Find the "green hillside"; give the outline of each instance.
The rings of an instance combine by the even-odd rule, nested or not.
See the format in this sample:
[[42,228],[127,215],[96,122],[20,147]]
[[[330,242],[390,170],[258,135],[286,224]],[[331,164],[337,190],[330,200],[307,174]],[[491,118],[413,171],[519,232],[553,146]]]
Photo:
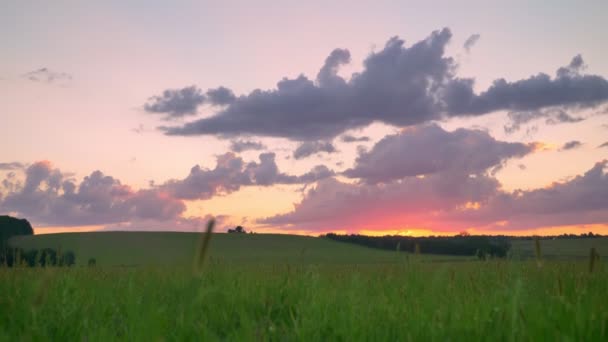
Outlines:
[[[25,249],[49,247],[75,251],[78,264],[85,264],[89,258],[95,258],[98,264],[106,265],[191,264],[202,234],[194,233],[164,232],[88,232],[86,233],[66,233],[16,237],[11,240],[11,244]],[[396,261],[397,256],[394,252],[371,249],[345,243],[335,242],[325,238],[289,235],[269,234],[227,234],[217,233],[212,236],[210,254],[211,260],[237,262],[266,262],[281,263],[285,262],[328,263],[380,263]]]

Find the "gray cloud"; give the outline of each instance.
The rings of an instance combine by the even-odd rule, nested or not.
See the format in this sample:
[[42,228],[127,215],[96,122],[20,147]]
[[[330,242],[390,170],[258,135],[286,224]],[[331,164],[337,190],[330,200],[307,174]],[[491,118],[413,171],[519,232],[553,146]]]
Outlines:
[[481,36],[479,35],[481,34],[473,34],[467,38],[463,45],[463,47],[467,53],[469,53],[471,48],[477,43]]
[[59,72],[53,71],[45,67],[23,74],[22,76],[30,81],[39,82],[53,83],[58,82],[67,82],[72,80],[72,76],[70,74],[63,72]]
[[260,142],[247,140],[235,140],[233,141],[232,141],[230,146],[230,150],[236,153],[240,153],[244,151],[251,150],[262,150],[266,148],[266,146]]
[[255,90],[249,94],[238,97],[234,102],[211,117],[200,119],[182,126],[165,128],[167,135],[242,134],[282,137],[304,141],[327,140],[350,128],[362,127],[376,121],[402,126],[414,124],[428,120],[440,118],[437,108],[439,104],[433,91],[451,75],[454,65],[453,59],[443,57],[444,48],[451,36],[449,29],[433,32],[427,39],[406,48],[403,40],[396,37],[390,39],[381,51],[370,55],[364,62],[364,71],[353,75],[348,82],[337,74],[339,66],[349,61],[349,52],[339,48],[332,52],[319,72],[316,83],[302,75],[294,79],[283,78],[273,90]]
[[526,191],[518,190],[510,193],[502,191],[497,181],[486,176],[476,177],[453,174],[435,174],[425,178],[410,177],[384,184],[352,184],[340,182],[333,178],[321,181],[306,193],[302,201],[296,205],[293,211],[260,220],[262,224],[278,225],[286,229],[317,231],[345,230],[355,232],[364,229],[401,229],[408,227],[432,229],[438,231],[458,231],[465,228],[487,229],[505,231],[569,225],[608,223],[608,175],[605,170],[608,164],[606,160],[598,163],[584,174],[565,182],[555,183],[545,188]]
[[185,87],[181,89],[167,89],[160,95],[151,97],[145,105],[144,103],[144,110],[150,113],[161,114],[165,114],[167,119],[181,117],[191,115],[195,115],[199,106],[205,102],[206,98],[205,96],[199,88],[193,85],[194,86]]
[[557,70],[557,74],[558,78],[567,77],[577,77],[586,67],[586,66],[582,57],[579,53],[578,55],[574,56],[569,65],[564,67],[562,67]]
[[166,196],[159,192],[152,190],[146,190],[134,191],[129,187],[120,183],[117,179],[104,175],[101,171],[96,171],[87,176],[78,184],[66,174],[57,169],[53,168],[49,162],[38,162],[29,166],[25,171],[25,183],[22,185],[10,179],[11,189],[0,203],[0,211],[14,211],[38,224],[70,226],[106,224],[140,219],[155,220],[168,220],[176,218],[184,212],[186,208],[184,203],[180,200]]
[[299,145],[293,153],[293,157],[296,159],[302,159],[311,156],[311,155],[323,152],[328,153],[336,153],[337,151],[331,142],[313,141],[308,142],[304,142]]
[[233,91],[225,87],[219,87],[214,89],[209,89],[207,92],[207,98],[210,103],[214,105],[221,106],[228,105],[235,101],[236,97],[233,92]]
[[512,133],[518,131],[523,125],[538,119],[544,118],[547,125],[556,125],[562,123],[578,123],[586,119],[582,117],[575,117],[569,114],[565,110],[558,108],[549,108],[551,109],[546,109],[526,111],[509,112],[508,116],[510,123],[504,126],[505,133]]
[[452,36],[449,28],[434,32],[425,39],[407,47],[404,41],[396,37],[390,38],[381,51],[370,54],[364,61],[362,71],[354,74],[347,80],[338,75],[338,67],[350,61],[350,53],[343,49],[336,49],[328,56],[314,81],[302,75],[294,79],[285,78],[277,83],[276,89],[264,90],[257,89],[246,95],[240,96],[212,116],[193,121],[180,126],[162,127],[167,135],[236,135],[240,134],[281,137],[299,141],[329,140],[349,129],[363,127],[375,122],[404,127],[449,117],[479,115],[501,110],[516,112],[538,113],[548,109],[576,109],[592,107],[608,100],[608,81],[600,76],[582,74],[583,58],[577,55],[568,66],[559,69],[555,77],[541,73],[519,81],[510,82],[499,78],[486,90],[478,94],[473,91],[474,79],[456,77],[457,66],[453,58],[444,56],[445,48]]
[[513,143],[497,141],[486,132],[481,130],[461,129],[449,132],[436,125],[427,125],[409,129],[397,134],[386,136],[375,145],[370,152],[361,151],[357,159],[354,167],[344,172],[347,177],[358,178],[370,183],[389,182],[406,177],[421,176],[445,172],[464,174],[480,174],[491,168],[501,167],[504,162],[510,158],[525,156],[534,150],[534,144]]
[[560,150],[563,151],[569,150],[576,149],[582,146],[583,144],[579,141],[574,140],[572,141],[566,142],[561,148]]
[[486,201],[478,210],[470,210],[452,214],[453,219],[464,220],[474,223],[483,224],[495,229],[524,229],[548,226],[576,225],[602,223],[608,222],[608,193],[608,175],[606,171],[608,161],[604,160],[598,163],[582,175],[577,176],[567,182],[555,183],[548,187],[527,191],[516,191],[512,193],[500,193]]
[[608,142],[606,142],[598,146],[598,148],[608,147]]
[[336,49],[326,58],[324,66],[320,70],[317,76],[317,81],[320,87],[330,87],[343,86],[346,84],[344,79],[337,75],[340,66],[350,63],[351,59],[350,52],[345,49]]
[[[190,174],[182,180],[172,180],[159,185],[151,184],[149,189],[134,190],[118,180],[99,171],[95,171],[78,183],[70,173],[65,173],[54,167],[47,161],[33,163],[25,169],[20,169],[25,179],[22,183],[14,172],[9,172],[0,184],[0,212],[15,212],[37,224],[56,226],[109,225],[132,225],[138,223],[160,227],[163,223],[170,222],[190,227],[186,221],[192,219],[182,217],[186,209],[184,200],[205,199],[237,191],[243,186],[268,186],[276,184],[307,184],[333,176],[334,172],[324,166],[320,165],[301,175],[291,175],[280,172],[276,164],[274,153],[263,153],[259,155],[259,162],[245,162],[231,152],[217,157],[217,163],[214,169],[205,169],[197,165],[191,169]],[[175,230],[169,225],[168,230]]]
[[[469,202],[481,201],[495,194],[499,185],[496,180],[484,176],[474,177],[466,175],[434,175],[424,178],[411,177],[385,184],[349,184],[330,178],[320,181],[317,186],[307,191],[302,201],[295,205],[294,211],[259,220],[259,223],[279,226],[286,229],[317,231],[347,230],[355,232],[361,229],[388,229],[406,226],[423,227],[433,221],[431,213],[443,210],[453,210]],[[437,224],[432,227],[438,230],[450,229]]]
[[352,135],[346,134],[340,138],[341,141],[346,143],[357,142],[366,142],[370,141],[370,138],[366,136],[357,137]]
[[307,173],[298,176],[285,174],[279,171],[275,159],[276,155],[272,153],[263,153],[259,155],[259,162],[244,163],[243,159],[232,153],[227,153],[217,157],[217,162],[214,169],[205,169],[198,166],[193,167],[187,177],[181,180],[171,180],[160,187],[176,198],[189,200],[200,199],[208,199],[216,195],[226,194],[237,191],[243,186],[268,186],[276,184],[298,184],[314,182],[331,176],[335,173],[324,166],[317,166]]
[[533,112],[544,108],[560,106],[566,108],[587,108],[596,106],[608,99],[608,81],[601,76],[581,74],[582,56],[576,55],[567,67],[560,68],[557,72],[557,76],[553,78],[546,74],[540,73],[527,79],[511,82],[501,79],[495,80],[490,88],[478,95],[473,94],[473,79],[453,79],[445,89],[446,104],[450,115],[477,115],[500,110]]

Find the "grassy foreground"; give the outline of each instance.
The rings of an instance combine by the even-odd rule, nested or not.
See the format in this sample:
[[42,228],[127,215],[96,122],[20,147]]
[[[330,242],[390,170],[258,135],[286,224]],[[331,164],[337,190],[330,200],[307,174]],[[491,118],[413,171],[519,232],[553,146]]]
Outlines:
[[[214,251],[200,274],[192,271],[191,263],[132,267],[111,266],[35,269],[0,269],[0,340],[77,340],[100,341],[116,340],[135,341],[164,340],[344,340],[492,340],[548,340],[608,340],[608,270],[603,262],[596,263],[592,274],[586,261],[544,261],[540,267],[535,261],[453,261],[433,262],[425,256],[407,256],[312,238],[285,237],[309,243],[305,252],[299,243],[287,249],[267,247],[270,242],[262,235],[254,237],[263,240],[229,243],[246,237],[225,237],[225,242],[219,236],[211,241]],[[266,250],[267,255],[233,258],[245,244],[251,250]],[[276,242],[277,236],[265,237]]]

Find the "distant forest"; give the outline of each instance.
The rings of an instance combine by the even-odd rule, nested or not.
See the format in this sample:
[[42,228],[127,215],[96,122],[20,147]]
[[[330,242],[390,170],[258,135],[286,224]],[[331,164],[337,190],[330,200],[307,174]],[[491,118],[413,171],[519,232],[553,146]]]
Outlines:
[[381,236],[369,236],[356,234],[346,235],[341,235],[333,233],[329,233],[323,236],[336,241],[351,243],[368,247],[389,250],[417,253],[448,255],[471,256],[476,256],[481,259],[485,259],[489,257],[495,257],[502,258],[506,257],[511,247],[511,240],[556,239],[598,238],[603,236],[589,232],[589,233],[579,235],[571,234],[565,234],[557,236],[530,236],[518,237],[501,235],[497,236],[475,235],[470,235],[463,233],[456,236],[447,237],[441,236],[420,237],[398,236],[393,235]]

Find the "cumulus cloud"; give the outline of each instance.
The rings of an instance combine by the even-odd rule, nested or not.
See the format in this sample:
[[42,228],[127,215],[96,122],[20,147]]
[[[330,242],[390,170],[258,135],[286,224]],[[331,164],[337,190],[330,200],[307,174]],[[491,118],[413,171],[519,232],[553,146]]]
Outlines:
[[240,134],[281,137],[299,141],[327,141],[350,129],[363,127],[375,122],[404,127],[449,117],[479,115],[501,110],[516,112],[540,113],[548,109],[576,109],[592,107],[608,100],[608,81],[600,76],[582,74],[584,62],[579,54],[567,66],[559,69],[554,77],[541,73],[522,80],[511,82],[499,78],[487,89],[478,94],[474,92],[474,79],[456,77],[457,66],[453,58],[445,55],[445,49],[452,35],[448,28],[431,33],[427,38],[407,47],[404,40],[397,37],[390,38],[380,51],[372,53],[364,60],[363,69],[347,79],[338,75],[339,67],[351,61],[350,53],[344,49],[335,49],[327,58],[313,81],[302,74],[294,79],[284,78],[278,82],[275,89],[264,90],[258,89],[238,97],[210,117],[203,118],[178,126],[162,128],[167,135],[236,135]]
[[237,191],[243,186],[268,186],[276,184],[297,184],[314,182],[333,175],[333,171],[324,166],[318,166],[303,175],[290,175],[280,172],[276,163],[274,153],[263,153],[259,155],[259,162],[251,162],[247,163],[241,158],[232,153],[227,153],[217,157],[216,167],[212,169],[207,169],[197,165],[190,170],[190,174],[186,178],[179,180],[171,180],[160,187],[167,191],[177,198],[189,200],[200,199],[208,199],[216,195],[226,194]]
[[352,135],[346,134],[340,138],[341,141],[346,143],[359,142],[366,142],[370,141],[370,138],[366,136],[357,137]]
[[477,115],[499,110],[535,112],[547,107],[580,108],[587,108],[594,107],[608,100],[608,82],[605,78],[595,75],[585,75],[581,73],[582,69],[579,65],[582,61],[582,56],[576,55],[568,66],[559,69],[555,78],[543,73],[532,76],[527,79],[511,82],[501,79],[495,80],[487,90],[475,96],[472,87],[474,83],[472,79],[454,79],[446,88],[446,103],[451,115]]
[[235,140],[231,142],[230,149],[232,152],[239,153],[249,150],[262,150],[266,148],[266,146],[260,142],[247,140]]
[[164,222],[185,222],[183,215],[186,209],[185,200],[208,199],[214,196],[226,194],[239,190],[243,186],[270,186],[276,184],[306,184],[334,176],[334,172],[322,165],[316,166],[306,173],[299,175],[291,175],[280,172],[276,164],[274,153],[263,153],[259,155],[259,161],[246,162],[232,153],[227,153],[217,157],[215,169],[206,169],[196,164],[185,179],[171,180],[159,185],[152,183],[148,189],[134,190],[117,179],[96,170],[79,182],[69,173],[63,172],[47,161],[37,162],[17,171],[23,173],[23,177],[17,177],[14,171],[9,172],[0,184],[0,212],[15,212],[37,224],[68,226],[97,225],[121,225],[146,222],[158,226]]
[[332,177],[319,181],[305,193],[303,199],[289,212],[261,219],[260,223],[296,230],[313,232],[403,229],[431,229],[437,231],[459,231],[463,229],[496,230],[501,231],[531,229],[551,226],[608,223],[608,176],[607,172],[608,160],[601,161],[584,174],[540,189],[505,191],[490,170],[502,165],[505,159],[520,157],[532,152],[537,144],[530,145],[497,141],[482,131],[461,129],[449,133],[434,124],[407,130],[384,138],[368,152],[363,152],[352,169],[346,171],[344,175],[360,178],[359,182],[343,182]]
[[144,110],[150,113],[161,114],[166,115],[166,119],[182,117],[190,115],[195,115],[199,106],[205,102],[206,97],[198,87],[193,85],[179,89],[167,89],[160,95],[151,97],[145,105],[144,103]]
[[31,81],[38,82],[53,83],[58,82],[62,83],[67,82],[72,80],[72,76],[65,72],[59,72],[51,70],[45,67],[23,74],[23,77]]
[[137,219],[168,220],[179,216],[187,209],[182,201],[171,197],[159,191],[145,190],[134,191],[113,177],[104,175],[101,171],[95,171],[83,179],[80,183],[76,183],[69,175],[53,167],[50,162],[45,161],[33,163],[25,171],[25,181],[22,185],[13,180],[7,180],[12,185],[11,190],[0,202],[0,211],[17,212],[21,216],[27,217],[36,223],[67,226],[107,224]]
[[433,214],[442,210],[453,210],[469,202],[478,202],[490,196],[497,191],[498,185],[496,180],[484,176],[474,177],[466,175],[433,175],[425,178],[410,177],[405,179],[384,184],[353,184],[341,182],[333,178],[320,181],[316,186],[308,191],[301,202],[297,204],[292,212],[262,219],[259,223],[279,226],[285,229],[316,231],[348,230],[354,232],[364,229],[390,229],[396,227],[427,227],[430,223],[434,229],[447,230],[438,224],[433,224]]
[[453,174],[435,174],[424,178],[410,177],[384,184],[345,183],[332,178],[321,181],[307,192],[301,202],[296,204],[293,211],[262,219],[259,223],[279,226],[288,229],[322,232],[341,230],[356,232],[363,229],[374,230],[421,228],[439,231],[458,231],[469,228],[504,231],[566,225],[608,223],[608,175],[606,171],[607,161],[601,161],[585,173],[568,181],[553,184],[549,187],[527,191],[518,190],[510,193],[502,190],[497,180],[488,176],[469,176]]
[[236,98],[232,90],[225,87],[220,87],[213,89],[209,89],[207,92],[207,96],[208,100],[211,104],[219,106],[228,105],[232,103]]
[[451,75],[454,64],[452,58],[443,57],[444,48],[451,36],[449,29],[434,32],[426,39],[406,48],[404,41],[396,37],[390,39],[382,51],[372,54],[364,61],[364,71],[352,75],[348,81],[338,75],[338,67],[350,61],[350,53],[343,49],[336,49],[331,53],[318,73],[316,82],[302,75],[294,79],[285,78],[278,82],[275,90],[255,90],[249,94],[238,97],[234,102],[211,117],[200,119],[182,126],[166,128],[166,134],[173,135],[225,134],[243,134],[284,137],[296,140],[329,140],[347,129],[366,126],[375,120],[402,126],[439,118],[438,102],[432,92]]
[[479,35],[481,34],[472,34],[472,35],[468,37],[465,41],[463,45],[463,47],[467,53],[469,53],[471,48],[477,43],[481,36]]
[[452,132],[445,131],[437,125],[426,125],[405,130],[397,134],[386,136],[381,140],[368,152],[362,151],[356,160],[354,167],[345,171],[345,175],[352,178],[359,178],[369,183],[388,182],[406,177],[420,176],[446,172],[464,174],[480,174],[491,168],[500,167],[508,158],[522,157],[532,152],[535,145],[497,141],[486,132],[481,130],[463,129],[458,129]]
[[299,145],[294,152],[292,156],[296,159],[302,159],[311,156],[311,155],[323,152],[328,153],[336,153],[337,151],[331,142],[313,141],[307,141],[309,142],[304,142]]
[[590,169],[582,175],[577,176],[568,181],[553,184],[549,187],[527,191],[516,191],[512,193],[500,193],[490,198],[476,210],[468,210],[453,214],[452,219],[468,221],[472,224],[486,225],[488,228],[517,230],[547,226],[559,226],[566,225],[608,223],[608,194],[608,175],[606,171],[607,159],[597,163]]
[[580,141],[574,140],[572,141],[566,142],[561,148],[560,150],[563,151],[569,150],[576,149],[582,146],[583,145]]

